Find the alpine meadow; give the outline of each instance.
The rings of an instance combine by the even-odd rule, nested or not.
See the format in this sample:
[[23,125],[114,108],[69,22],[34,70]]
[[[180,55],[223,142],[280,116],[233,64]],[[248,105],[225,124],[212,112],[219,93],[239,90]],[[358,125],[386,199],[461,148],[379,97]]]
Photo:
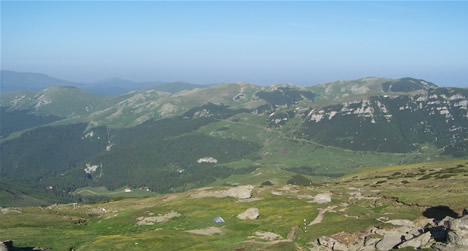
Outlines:
[[0,176],[0,251],[23,250],[327,250],[468,250],[468,63],[467,2],[314,2],[232,2],[84,1],[45,2],[1,1]]

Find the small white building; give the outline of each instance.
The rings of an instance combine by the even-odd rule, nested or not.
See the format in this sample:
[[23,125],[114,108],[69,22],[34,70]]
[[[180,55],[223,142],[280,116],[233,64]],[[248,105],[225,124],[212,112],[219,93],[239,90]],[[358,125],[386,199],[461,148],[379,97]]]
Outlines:
[[124,189],[124,192],[132,192],[132,190],[131,189],[127,187],[127,188]]
[[218,162],[215,158],[211,157],[203,157],[205,158],[201,158],[197,160],[197,163],[216,163]]

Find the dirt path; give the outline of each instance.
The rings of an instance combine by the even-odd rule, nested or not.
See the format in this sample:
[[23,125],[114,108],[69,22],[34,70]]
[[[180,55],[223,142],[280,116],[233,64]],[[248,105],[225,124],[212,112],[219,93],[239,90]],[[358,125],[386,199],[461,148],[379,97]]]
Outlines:
[[287,236],[287,239],[291,241],[295,241],[294,240],[296,237],[295,232],[296,234],[296,232],[299,228],[299,226],[294,226],[294,228],[293,226]]
[[324,209],[319,209],[319,213],[315,219],[310,223],[309,222],[309,226],[312,225],[318,224],[322,222],[323,218],[325,213],[332,210],[338,206],[330,206]]
[[80,194],[84,192],[88,192],[92,194],[95,194],[96,196],[97,193],[93,191],[89,190],[82,190],[78,192],[76,192],[76,194]]

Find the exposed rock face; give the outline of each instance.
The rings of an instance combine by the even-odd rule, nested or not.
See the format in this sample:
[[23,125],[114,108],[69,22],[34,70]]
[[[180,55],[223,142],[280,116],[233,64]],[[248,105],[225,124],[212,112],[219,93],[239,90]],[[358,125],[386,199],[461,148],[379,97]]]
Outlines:
[[319,238],[318,241],[320,245],[328,248],[332,250],[340,250],[344,251],[349,249],[348,248],[345,244],[341,243],[334,239],[330,237],[323,236]]
[[369,229],[366,233],[362,233],[358,238],[355,238],[350,242],[338,237],[334,238],[324,236],[320,237],[317,241],[320,246],[333,250],[352,250],[356,251],[373,250],[389,250],[395,248],[412,248],[416,249],[427,248],[444,251],[454,250],[455,251],[468,250],[468,214],[456,219],[448,216],[438,222],[437,224],[427,219],[418,219],[414,222],[406,220],[396,219],[387,221],[387,223],[399,226],[391,229],[381,229],[374,227]]
[[327,203],[331,202],[331,198],[330,194],[322,193],[323,194],[318,194],[314,197],[313,201],[310,202],[315,203],[321,204],[326,203]]
[[447,236],[447,242],[453,245],[458,246],[462,246],[468,249],[468,232],[464,231],[450,231]]
[[448,229],[454,231],[468,231],[468,216],[464,216],[464,217],[457,219],[453,219],[448,220],[447,224]]
[[259,211],[258,208],[250,208],[248,209],[242,213],[241,212],[238,216],[237,214],[237,218],[244,220],[253,220],[257,219],[259,215]]
[[425,233],[407,241],[398,246],[400,247],[398,248],[412,247],[416,249],[424,246],[429,242],[431,237],[431,233],[429,232],[427,232]]
[[249,185],[245,185],[247,186],[241,186],[229,189],[226,191],[228,196],[240,199],[246,199],[251,197],[251,193],[254,187],[255,186]]
[[402,234],[398,232],[394,231],[396,232],[389,232],[385,234],[383,239],[379,241],[376,245],[376,248],[379,250],[388,250],[392,249],[396,246],[402,242]]
[[446,224],[448,232],[447,237],[447,243],[449,243],[449,245],[453,245],[461,248],[462,247],[468,250],[468,215],[466,215],[458,219],[451,219],[446,222],[448,224]]
[[[374,227],[370,228],[364,233],[360,233],[353,238],[348,240],[341,238],[332,238],[323,236],[317,240],[319,244],[332,250],[349,250],[353,251],[390,250],[394,248],[412,247],[417,249],[430,246],[431,234],[428,229],[415,227],[418,225],[410,221],[396,219],[389,222],[400,227],[389,229],[381,229]],[[352,233],[348,233],[350,236]],[[431,226],[436,226],[432,224]]]

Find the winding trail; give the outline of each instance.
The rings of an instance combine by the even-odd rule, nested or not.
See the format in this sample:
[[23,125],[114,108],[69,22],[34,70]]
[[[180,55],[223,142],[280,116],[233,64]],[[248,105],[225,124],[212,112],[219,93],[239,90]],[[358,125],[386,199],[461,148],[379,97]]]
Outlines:
[[287,239],[291,241],[295,241],[294,240],[296,237],[295,232],[296,234],[296,232],[299,228],[299,226],[294,226],[294,228],[293,226],[288,234]]
[[330,206],[324,209],[319,209],[319,213],[315,219],[310,223],[307,225],[309,226],[321,223],[323,219],[325,213],[332,210],[338,206]]

